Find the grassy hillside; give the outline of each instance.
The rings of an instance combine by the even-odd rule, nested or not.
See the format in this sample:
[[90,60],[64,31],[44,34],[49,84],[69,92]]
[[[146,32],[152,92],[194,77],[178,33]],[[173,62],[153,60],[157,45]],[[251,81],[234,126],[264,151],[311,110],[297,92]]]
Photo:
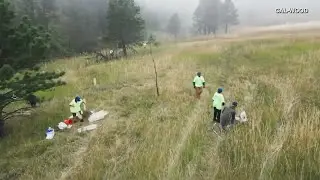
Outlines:
[[[7,127],[12,131],[10,136],[0,142],[0,179],[77,179],[81,180],[112,179],[126,180],[163,179],[245,179],[320,179],[320,123],[319,119],[320,109],[320,39],[312,36],[295,38],[281,36],[275,37],[218,39],[208,41],[188,42],[167,46],[156,53],[155,58],[158,68],[161,97],[156,98],[152,60],[147,56],[127,60],[96,64],[88,64],[89,57],[79,57],[61,60],[47,65],[44,69],[58,69],[68,71],[64,79],[68,82],[67,86],[58,88],[50,92],[40,92],[49,102],[45,104],[29,118],[11,121]],[[77,93],[87,99],[89,109],[104,109],[111,112],[102,127],[95,132],[79,135],[74,131],[56,134],[54,141],[44,140],[44,131],[48,126],[56,124],[68,116],[68,103]],[[212,122],[211,98],[218,86],[223,86],[225,90],[225,97],[228,102],[235,100],[239,101],[239,110],[246,110],[250,123],[239,126],[232,133],[219,137],[211,130]],[[192,80],[197,71],[202,71],[209,86],[205,89],[200,101],[195,100],[193,96]],[[98,86],[91,87],[93,77],[97,78]]]

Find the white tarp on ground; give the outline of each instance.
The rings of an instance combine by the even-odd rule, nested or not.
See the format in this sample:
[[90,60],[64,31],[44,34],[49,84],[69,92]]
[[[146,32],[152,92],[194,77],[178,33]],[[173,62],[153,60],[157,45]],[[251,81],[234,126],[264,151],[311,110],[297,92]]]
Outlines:
[[98,126],[97,124],[92,124],[87,126],[77,129],[79,130],[78,131],[79,133],[92,130],[96,129]]
[[91,113],[92,113],[88,119],[89,122],[93,122],[98,121],[104,119],[107,114],[108,116],[108,112],[103,110],[97,112],[91,111]]
[[[97,112],[93,111],[91,111],[91,114],[89,118],[88,119],[89,122],[93,122],[101,120],[105,118],[105,116],[109,114],[109,112],[102,110],[101,110]],[[82,115],[79,113],[77,113],[77,116],[81,119],[82,119]],[[71,119],[74,117],[72,116],[68,117]]]
[[[91,123],[101,120],[105,118],[105,116],[109,114],[107,111],[101,110],[97,112],[93,111],[91,111],[91,115],[89,116],[88,121]],[[78,129],[78,130],[79,133],[92,130],[96,129],[99,126],[96,124],[92,124]]]

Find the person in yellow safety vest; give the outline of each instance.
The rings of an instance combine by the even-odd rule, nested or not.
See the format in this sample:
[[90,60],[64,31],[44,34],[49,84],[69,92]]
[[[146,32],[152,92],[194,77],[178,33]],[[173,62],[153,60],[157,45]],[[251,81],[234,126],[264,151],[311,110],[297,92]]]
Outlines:
[[225,104],[225,100],[223,94],[222,95],[223,90],[222,88],[218,88],[217,93],[216,91],[213,97],[212,96],[213,104],[214,112],[213,121],[217,123],[220,123],[220,117],[222,109],[223,108]]
[[83,100],[78,96],[76,97],[69,103],[70,109],[70,111],[72,114],[74,121],[78,121],[77,120],[78,117],[80,120],[80,122],[83,122],[83,118],[81,117],[80,118],[77,115],[78,112],[81,115],[83,114],[83,112],[81,108],[81,105],[86,103],[85,102],[84,100]]
[[202,77],[201,72],[198,72],[196,76],[195,76],[193,81],[193,85],[195,89],[196,94],[196,98],[200,99],[201,94],[203,90],[204,87],[205,89],[205,80],[203,76]]

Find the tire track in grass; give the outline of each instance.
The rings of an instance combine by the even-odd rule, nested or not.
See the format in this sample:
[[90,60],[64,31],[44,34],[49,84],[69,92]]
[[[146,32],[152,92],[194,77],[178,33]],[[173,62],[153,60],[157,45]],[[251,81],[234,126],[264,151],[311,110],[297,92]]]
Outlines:
[[171,179],[172,176],[174,176],[174,172],[181,161],[181,155],[183,151],[186,147],[187,142],[191,134],[198,123],[200,123],[201,119],[200,117],[199,119],[199,115],[205,113],[207,105],[208,105],[206,100],[209,96],[208,91],[204,90],[200,101],[196,102],[196,105],[194,109],[190,114],[189,119],[188,117],[186,126],[182,129],[179,141],[178,142],[172,153],[171,160],[170,158],[167,170],[167,177],[164,179]]
[[62,171],[61,175],[59,179],[60,180],[65,180],[70,179],[70,178],[76,169],[78,167],[82,165],[83,161],[84,154],[86,153],[89,147],[90,142],[92,138],[93,137],[94,137],[97,132],[97,129],[96,131],[90,132],[88,133],[90,133],[87,138],[86,136],[83,140],[83,146],[80,147],[79,150],[72,155],[74,160],[74,163],[69,167]]

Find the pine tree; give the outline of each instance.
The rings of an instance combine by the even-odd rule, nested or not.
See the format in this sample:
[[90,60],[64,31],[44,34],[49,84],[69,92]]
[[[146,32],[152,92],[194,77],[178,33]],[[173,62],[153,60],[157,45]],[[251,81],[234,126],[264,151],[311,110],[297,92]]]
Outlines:
[[145,27],[149,32],[153,32],[160,31],[162,30],[160,18],[158,17],[161,17],[160,14],[153,11],[149,10],[145,8],[142,12],[143,19],[145,20]]
[[70,0],[66,1],[62,0],[58,0],[59,5],[61,6],[61,10],[59,26],[61,36],[64,37],[65,42],[64,46],[66,46],[71,50],[76,53],[87,52],[93,52],[97,50],[100,42],[101,37],[104,36],[107,27],[106,22],[106,13],[108,4],[108,0],[87,0],[83,1],[75,0]]
[[205,30],[206,28],[206,23],[204,21],[204,15],[205,7],[202,5],[204,5],[203,1],[205,0],[200,0],[198,5],[193,15],[194,27],[196,29],[196,33],[199,34],[206,34]]
[[222,23],[224,23],[225,27],[225,33],[229,32],[228,31],[228,27],[231,25],[235,25],[239,23],[238,18],[238,13],[236,8],[232,0],[225,0],[222,7]]
[[56,2],[56,0],[12,0],[16,2],[15,3],[16,10],[18,17],[28,16],[30,19],[33,25],[42,25],[47,30],[51,27],[49,27],[58,17],[57,11],[58,9]]
[[221,1],[219,0],[200,0],[198,6],[195,11],[194,14],[194,19],[195,23],[194,24],[199,33],[207,35],[208,34],[213,33],[215,34],[218,28],[219,28],[221,16]]
[[221,17],[221,10],[222,4],[220,0],[207,0],[205,6],[206,7],[205,20],[204,20],[208,26],[208,30],[210,34],[211,33],[215,34],[219,27],[221,22],[220,23]]
[[107,25],[108,23],[106,34],[106,41],[110,43],[116,44],[123,49],[123,53],[127,58],[127,49],[129,45],[135,44],[144,39],[144,31],[145,23],[141,16],[140,11],[140,7],[135,4],[134,0],[110,0],[107,13]]
[[40,5],[37,0],[16,0],[12,2],[16,3],[15,4],[16,12],[18,17],[28,16],[28,17],[32,23],[32,24],[36,24],[39,23],[39,19],[40,13],[39,15]]
[[173,14],[169,20],[169,22],[167,27],[167,31],[171,34],[176,38],[180,32],[181,24],[179,16],[176,12],[175,14]]
[[50,23],[54,22],[58,17],[57,13],[57,9],[56,0],[41,0],[40,3],[40,7],[41,5],[39,12],[40,10],[39,14],[40,24],[43,25],[48,31],[50,28]]
[[11,103],[17,103],[25,98],[29,95],[40,90],[46,90],[65,83],[56,80],[64,74],[64,72],[58,73],[50,72],[38,72],[37,65],[45,59],[48,49],[50,49],[50,34],[41,27],[33,26],[29,18],[25,17],[21,20],[20,24],[16,25],[13,22],[15,15],[10,8],[10,3],[6,0],[0,0],[0,135],[3,135],[3,129],[4,121],[9,119],[16,115],[18,111],[27,109],[30,107],[14,108],[18,106],[7,108]]

